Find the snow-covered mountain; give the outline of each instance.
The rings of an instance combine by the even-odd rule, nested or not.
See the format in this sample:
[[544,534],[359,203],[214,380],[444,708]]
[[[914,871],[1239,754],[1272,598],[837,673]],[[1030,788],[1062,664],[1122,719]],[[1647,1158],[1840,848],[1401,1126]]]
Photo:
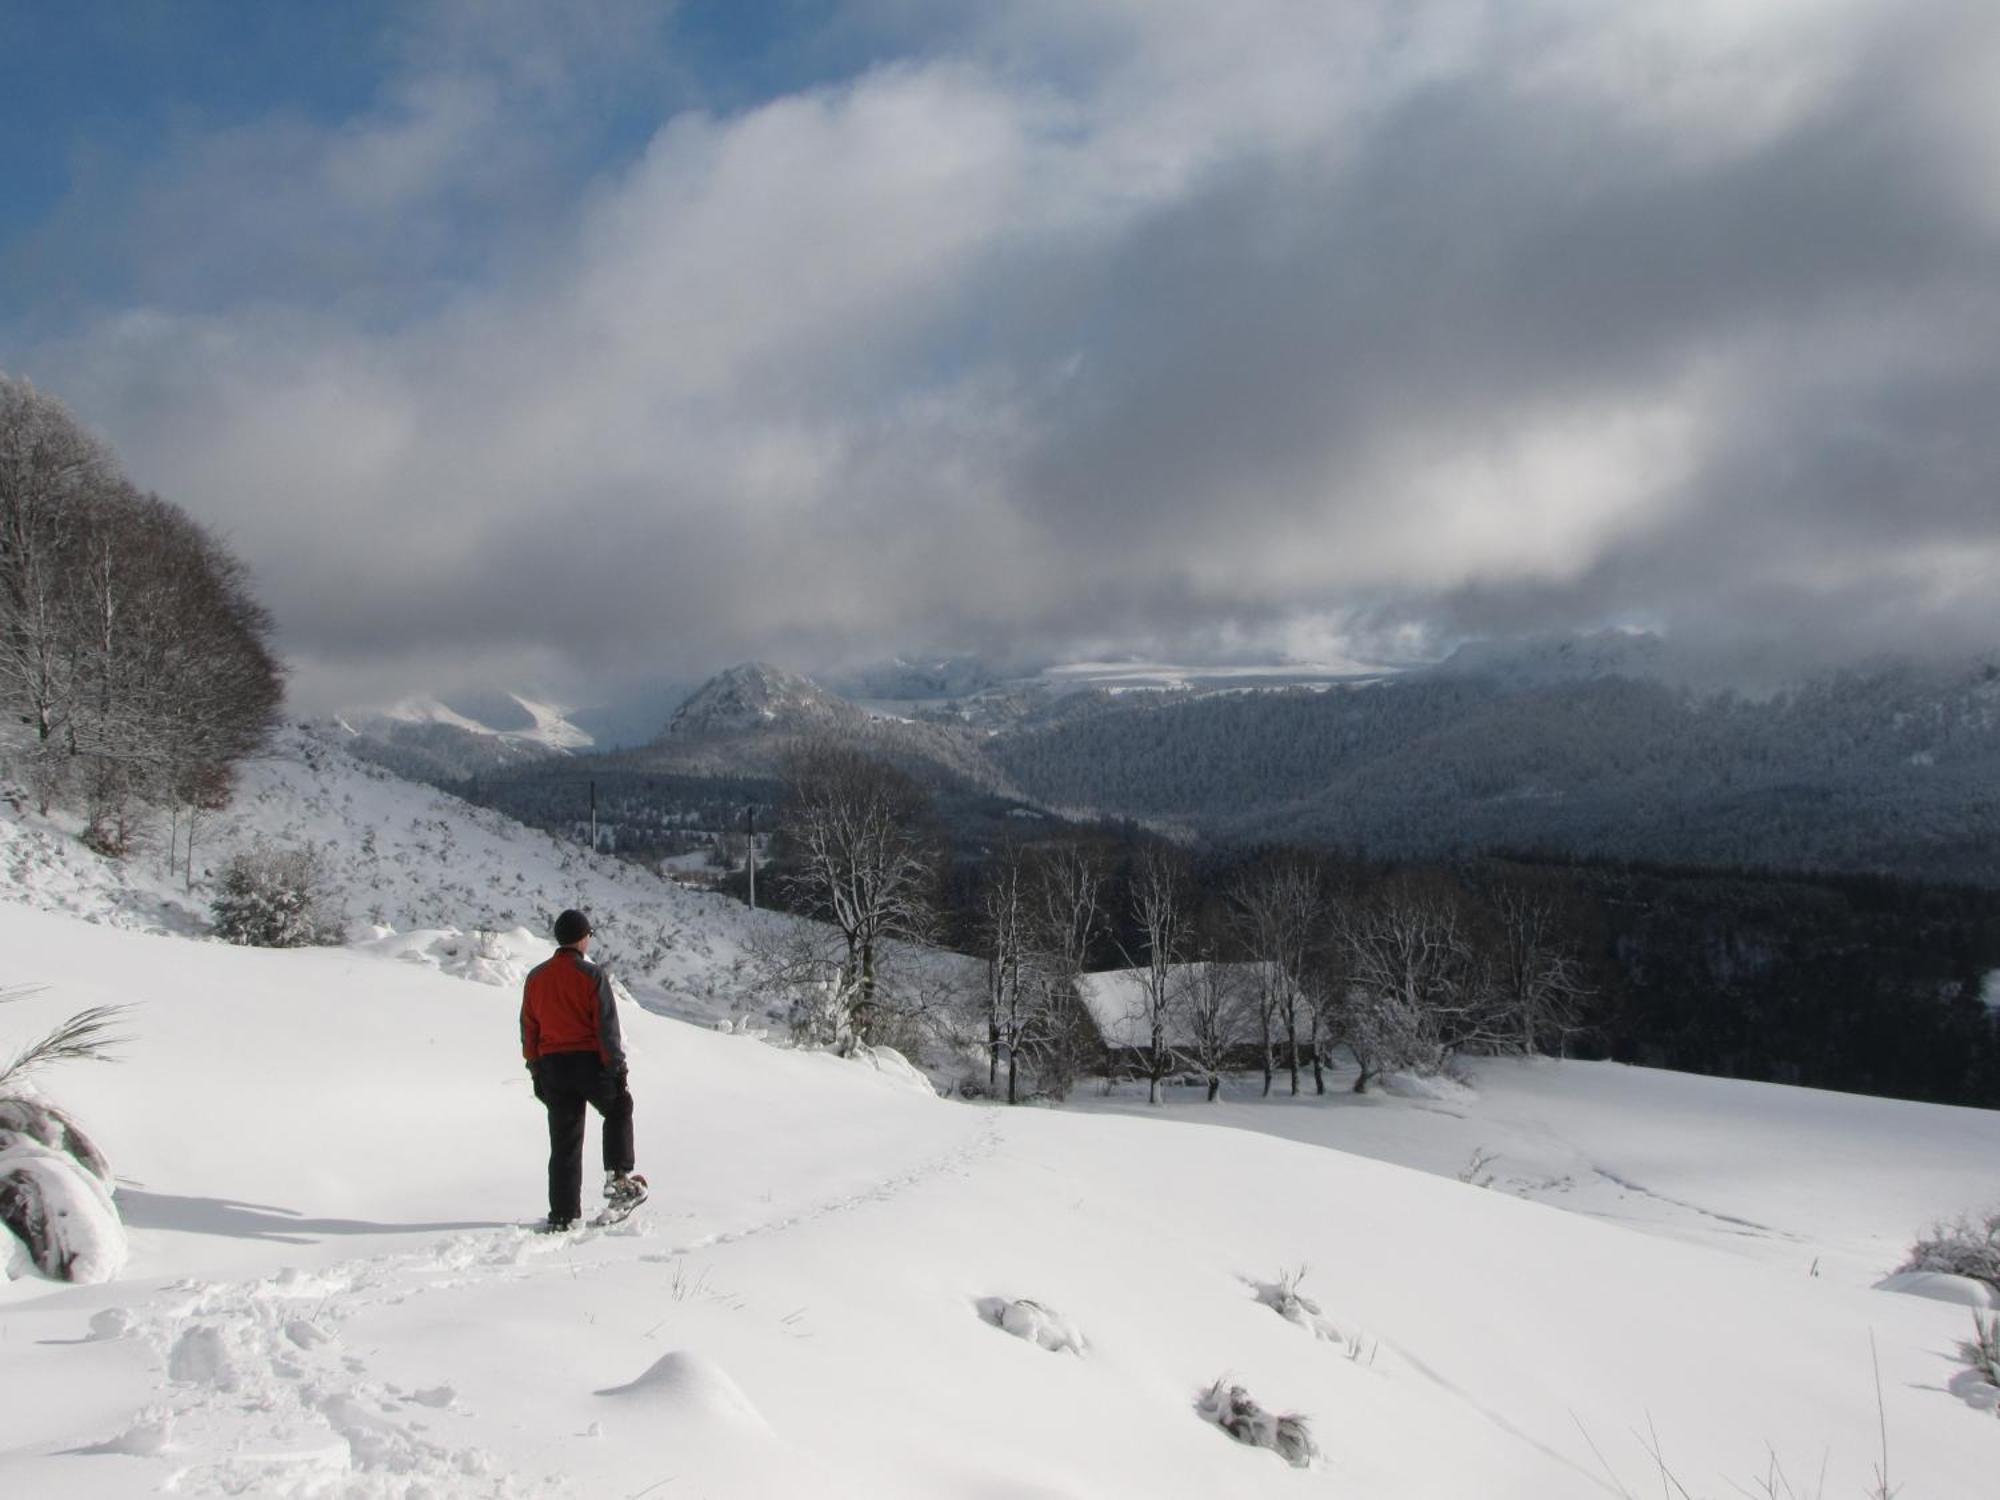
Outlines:
[[568,719],[565,710],[512,692],[494,701],[498,711],[482,703],[476,706],[485,718],[475,718],[427,695],[412,696],[381,710],[340,715],[349,727],[362,731],[387,725],[443,725],[472,735],[488,737],[510,745],[536,747],[546,751],[569,752],[592,747],[594,737]]
[[454,707],[430,695],[414,695],[386,707],[345,712],[315,726],[328,735],[340,738],[354,753],[404,775],[432,781],[453,781],[554,756],[563,756],[592,748],[594,737],[567,718],[565,710],[519,694],[507,694],[491,701]]
[[665,744],[748,735],[796,735],[860,730],[868,721],[865,712],[798,673],[759,661],[735,666],[713,676],[681,705],[656,742]]

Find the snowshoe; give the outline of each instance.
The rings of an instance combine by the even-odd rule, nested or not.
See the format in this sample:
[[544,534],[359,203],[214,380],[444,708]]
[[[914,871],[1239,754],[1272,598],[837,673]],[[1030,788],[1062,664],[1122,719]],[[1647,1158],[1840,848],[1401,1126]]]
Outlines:
[[647,1196],[647,1181],[642,1175],[613,1173],[608,1176],[605,1189],[606,1206],[588,1222],[593,1229],[619,1223],[626,1218],[644,1202]]

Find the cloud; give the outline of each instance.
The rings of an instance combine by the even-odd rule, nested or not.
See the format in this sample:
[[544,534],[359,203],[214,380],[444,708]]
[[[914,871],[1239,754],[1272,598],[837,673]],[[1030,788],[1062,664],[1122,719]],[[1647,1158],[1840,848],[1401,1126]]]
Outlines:
[[[1993,644],[2000,539],[1996,234],[1982,163],[2000,151],[2000,118],[1979,82],[2000,59],[2000,30],[1972,3],[1484,7],[1101,0],[956,12],[854,6],[889,61],[721,114],[680,106],[660,43],[615,7],[557,47],[530,6],[508,8],[497,37],[448,7],[403,38],[400,69],[356,115],[329,126],[284,120],[191,139],[111,223],[132,266],[120,289],[54,329],[0,339],[0,362],[61,393],[107,433],[139,481],[181,500],[237,541],[280,620],[305,701],[472,685],[592,691],[762,652],[808,661],[922,640],[984,645],[1323,646],[1633,622],[1811,650]],[[657,112],[637,151],[611,149],[593,91],[610,75]]]

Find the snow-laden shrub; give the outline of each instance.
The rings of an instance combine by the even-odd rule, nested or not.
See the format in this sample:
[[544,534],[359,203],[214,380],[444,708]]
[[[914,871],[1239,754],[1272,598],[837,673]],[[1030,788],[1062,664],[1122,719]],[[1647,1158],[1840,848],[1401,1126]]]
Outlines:
[[980,1301],[979,1310],[984,1319],[1014,1336],[1048,1351],[1084,1354],[1087,1344],[1079,1328],[1071,1319],[1044,1304],[1028,1299],[989,1298]]
[[217,935],[234,944],[273,948],[339,944],[344,936],[345,919],[340,907],[340,893],[332,883],[321,854],[311,845],[284,847],[259,843],[236,853],[224,867],[211,909]]
[[127,1251],[125,1235],[108,1185],[71,1156],[15,1132],[0,1130],[0,1220],[13,1234],[36,1269],[53,1278],[82,1283],[109,1281],[124,1267]]
[[1962,1216],[1953,1222],[1935,1224],[1927,1235],[1916,1242],[1898,1273],[1931,1272],[1974,1278],[2000,1290],[2000,1207],[1979,1215]]
[[1243,1444],[1270,1449],[1295,1467],[1308,1467],[1320,1454],[1311,1433],[1308,1419],[1298,1414],[1275,1414],[1262,1407],[1239,1385],[1226,1385],[1221,1378],[1197,1399],[1196,1412]]
[[1338,1327],[1323,1311],[1319,1303],[1299,1290],[1309,1268],[1303,1265],[1294,1270],[1281,1270],[1276,1282],[1252,1282],[1258,1301],[1276,1311],[1280,1316],[1312,1333],[1317,1339],[1344,1345],[1348,1342]]

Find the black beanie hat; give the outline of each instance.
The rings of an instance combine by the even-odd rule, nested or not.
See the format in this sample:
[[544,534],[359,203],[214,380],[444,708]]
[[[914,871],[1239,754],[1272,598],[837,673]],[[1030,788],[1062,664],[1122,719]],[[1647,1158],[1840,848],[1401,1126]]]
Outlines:
[[559,945],[568,946],[591,934],[593,930],[588,918],[582,911],[572,909],[561,912],[554,924],[554,936]]

